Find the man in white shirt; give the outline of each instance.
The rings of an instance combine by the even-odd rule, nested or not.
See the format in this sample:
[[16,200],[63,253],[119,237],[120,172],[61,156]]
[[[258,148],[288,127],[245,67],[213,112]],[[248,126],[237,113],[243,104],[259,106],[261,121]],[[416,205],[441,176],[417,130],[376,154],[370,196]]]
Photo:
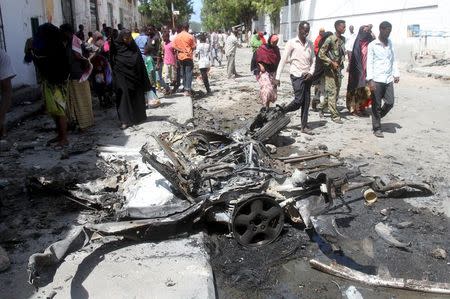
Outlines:
[[290,40],[286,43],[285,49],[281,58],[280,63],[277,69],[276,78],[278,85],[285,63],[289,60],[291,64],[290,69],[290,76],[294,92],[294,100],[283,109],[286,112],[296,111],[301,108],[301,132],[307,134],[313,134],[307,126],[309,105],[310,105],[310,92],[312,80],[312,76],[315,68],[315,60],[314,45],[307,37],[310,31],[310,26],[308,22],[304,21],[299,23],[298,30],[298,36]]
[[16,75],[16,74],[11,64],[11,60],[4,50],[0,49],[0,88],[1,92],[0,105],[0,139],[6,135],[6,114],[11,104],[12,92],[12,86],[11,81]]
[[236,51],[238,44],[238,40],[236,36],[236,32],[232,31],[231,31],[230,35],[227,38],[225,42],[225,53],[227,60],[227,71],[228,79],[230,79],[234,76],[237,77],[239,76],[236,71],[235,64],[235,57]]
[[[384,138],[381,128],[381,118],[385,116],[394,106],[394,92],[393,83],[399,83],[399,72],[393,49],[393,45],[389,37],[392,29],[392,25],[389,22],[385,21],[380,24],[379,29],[380,31],[378,39],[373,40],[368,46],[367,63],[367,70],[366,79],[373,94],[372,111],[372,122],[374,135],[380,138]],[[382,106],[382,100],[384,100],[384,104]]]
[[346,37],[346,40],[345,47],[348,59],[350,61],[353,49],[353,48],[357,35],[358,34],[354,33],[354,26],[350,24],[349,29],[350,33],[348,37]]

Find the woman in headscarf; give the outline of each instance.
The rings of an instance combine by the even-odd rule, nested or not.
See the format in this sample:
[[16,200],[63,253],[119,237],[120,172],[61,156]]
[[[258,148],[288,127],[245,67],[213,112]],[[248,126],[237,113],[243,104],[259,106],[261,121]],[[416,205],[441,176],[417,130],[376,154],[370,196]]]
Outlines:
[[149,91],[151,86],[140,50],[131,36],[131,31],[124,29],[119,34],[117,38],[113,41],[111,49],[111,57],[113,64],[113,83],[116,94],[116,102],[117,108],[122,130],[130,126],[141,123],[146,120],[146,111],[145,92]]
[[59,27],[66,38],[68,55],[70,58],[69,98],[68,105],[67,114],[70,124],[82,131],[94,125],[94,117],[92,105],[92,100],[90,86],[88,79],[92,70],[92,65],[87,58],[83,56],[82,46],[82,42],[74,33],[72,25],[68,24],[64,24]]
[[371,31],[372,25],[365,25],[360,27],[359,32],[355,41],[349,65],[349,75],[346,99],[346,105],[350,113],[360,116],[366,108],[370,105],[371,99],[371,92],[366,83],[367,52],[369,43],[374,39]]
[[257,76],[257,80],[260,85],[260,100],[261,104],[265,107],[269,107],[270,103],[276,102],[277,96],[277,86],[275,82],[275,74],[279,63],[281,58],[279,49],[277,45],[278,43],[278,35],[271,35],[267,44],[263,44],[256,52],[255,59],[259,72]]
[[60,147],[68,144],[67,131],[67,122],[66,113],[68,97],[67,86],[70,69],[69,62],[69,58],[63,40],[63,36],[59,28],[49,23],[45,23],[38,27],[37,32],[33,38],[32,53],[32,58],[41,78],[42,90],[42,94],[45,104],[47,113],[54,119],[56,126],[58,135],[54,138],[49,140],[47,144],[57,143]]

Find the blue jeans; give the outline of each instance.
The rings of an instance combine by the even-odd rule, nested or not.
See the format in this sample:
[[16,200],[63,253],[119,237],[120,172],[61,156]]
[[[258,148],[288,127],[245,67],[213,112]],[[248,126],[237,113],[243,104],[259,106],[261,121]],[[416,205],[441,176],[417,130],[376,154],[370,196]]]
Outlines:
[[189,92],[192,88],[193,72],[193,66],[194,68],[193,60],[189,59],[187,59],[181,61],[181,69],[183,80],[183,84],[184,90]]

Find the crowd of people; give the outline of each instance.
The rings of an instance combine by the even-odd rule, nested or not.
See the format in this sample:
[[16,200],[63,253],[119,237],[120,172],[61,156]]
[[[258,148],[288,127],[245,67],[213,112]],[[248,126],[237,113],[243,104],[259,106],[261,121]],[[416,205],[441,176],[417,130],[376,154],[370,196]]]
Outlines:
[[[190,31],[188,23],[176,29],[160,28],[150,25],[132,31],[120,25],[114,29],[103,24],[101,31],[89,32],[85,38],[83,25],[79,25],[77,33],[69,23],[57,27],[50,23],[41,24],[35,35],[26,43],[25,61],[35,65],[42,88],[42,93],[48,114],[54,119],[58,134],[47,144],[68,145],[67,132],[69,128],[76,128],[82,131],[94,125],[92,91],[98,97],[101,106],[109,106],[115,102],[121,129],[144,122],[147,116],[146,109],[159,107],[161,97],[182,91],[187,97],[192,95],[195,61],[199,71],[198,78],[203,81],[207,96],[212,94],[208,76],[211,66],[223,64],[226,59],[228,79],[239,77],[235,66],[236,52],[244,36],[248,47],[252,48],[251,70],[260,86],[259,101],[265,108],[277,101],[277,91],[284,66],[288,63],[294,99],[282,108],[286,113],[301,110],[301,133],[313,134],[308,126],[309,105],[323,117],[325,112],[329,113],[332,121],[341,124],[342,118],[336,104],[341,85],[344,62],[347,58],[349,75],[346,99],[347,108],[350,113],[360,116],[365,115],[367,107],[372,106],[373,131],[376,137],[383,137],[380,121],[394,105],[394,93],[393,84],[400,80],[392,44],[389,37],[393,25],[382,21],[378,38],[374,37],[371,24],[360,26],[358,33],[350,26],[350,34],[345,39],[346,22],[338,19],[335,23],[334,33],[321,28],[314,42],[309,39],[310,24],[304,20],[298,24],[298,36],[286,42],[282,55],[278,46],[279,36],[255,31],[242,36],[236,29],[226,33],[221,30],[194,36]],[[15,76],[5,52],[0,52],[0,60],[4,66],[0,73],[3,103],[0,110],[0,134],[5,135],[4,121],[11,90],[11,79]],[[311,87],[314,86],[314,94],[311,100]]]
[[322,27],[314,43],[307,38],[310,33],[310,24],[305,21],[301,21],[298,26],[298,36],[288,41],[280,58],[280,52],[277,46],[278,37],[272,34],[268,39],[260,32],[253,35],[250,41],[254,54],[252,60],[251,69],[260,85],[260,101],[266,108],[277,99],[277,88],[280,84],[281,74],[286,63],[290,63],[289,72],[295,98],[288,104],[281,107],[287,113],[300,110],[301,124],[301,132],[307,134],[314,134],[308,126],[308,118],[311,101],[311,87],[315,86],[312,101],[312,109],[319,112],[320,118],[324,117],[325,112],[329,113],[332,121],[339,124],[343,123],[337,103],[343,76],[344,62],[347,56],[348,62],[347,70],[349,74],[346,97],[346,105],[349,113],[358,116],[363,116],[367,115],[366,109],[371,106],[373,129],[374,135],[380,138],[384,137],[381,128],[381,120],[392,108],[394,104],[394,92],[393,83],[399,83],[399,72],[390,36],[392,25],[386,21],[380,23],[378,39],[373,35],[371,24],[360,26],[358,34],[354,34],[354,27],[350,25],[350,35],[345,39],[346,24],[344,20],[337,20],[334,25],[334,32],[327,32]]
[[[159,29],[151,25],[130,31],[119,24],[117,30],[103,24],[101,31],[88,32],[86,39],[83,25],[79,25],[77,33],[70,24],[64,24],[58,27],[50,23],[45,23],[38,27],[37,33],[27,42],[25,52],[25,62],[35,64],[47,113],[54,119],[58,133],[56,137],[48,141],[49,145],[65,146],[69,143],[67,132],[71,128],[83,131],[94,125],[94,117],[92,101],[92,93],[96,95],[101,106],[108,107],[115,100],[121,130],[143,122],[147,119],[146,109],[160,106],[160,97],[183,91],[185,95],[191,95],[194,64],[194,55],[200,55],[200,70],[208,94],[212,93],[208,83],[207,73],[210,66],[210,51],[201,36],[199,47],[187,24],[175,30],[164,27]],[[9,74],[9,80],[14,76]]]

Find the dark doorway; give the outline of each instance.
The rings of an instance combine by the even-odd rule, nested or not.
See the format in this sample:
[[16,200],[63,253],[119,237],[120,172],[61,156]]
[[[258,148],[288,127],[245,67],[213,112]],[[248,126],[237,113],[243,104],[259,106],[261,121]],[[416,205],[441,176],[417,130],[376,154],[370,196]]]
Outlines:
[[73,26],[74,26],[73,11],[72,1],[70,0],[61,0],[62,14],[63,19],[63,23],[67,23],[72,25]]
[[95,30],[99,30],[98,13],[97,0],[90,0],[90,15],[91,27],[91,31]]
[[31,22],[32,36],[34,36],[37,32],[39,26],[39,22],[38,17],[31,17]]

